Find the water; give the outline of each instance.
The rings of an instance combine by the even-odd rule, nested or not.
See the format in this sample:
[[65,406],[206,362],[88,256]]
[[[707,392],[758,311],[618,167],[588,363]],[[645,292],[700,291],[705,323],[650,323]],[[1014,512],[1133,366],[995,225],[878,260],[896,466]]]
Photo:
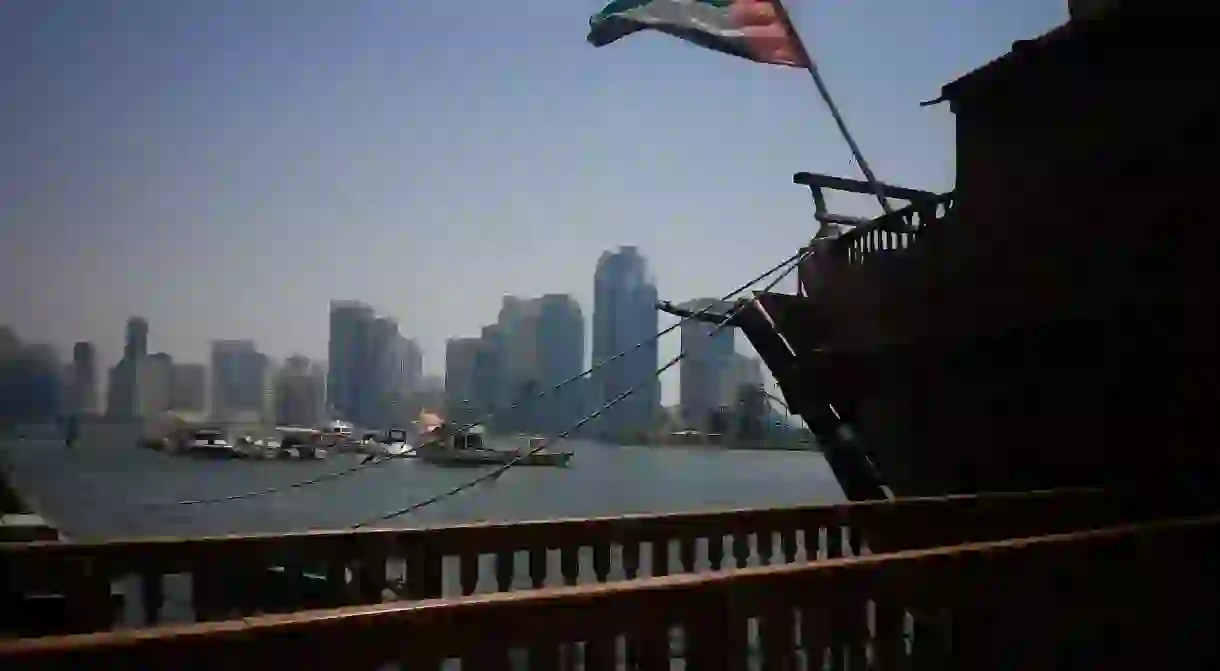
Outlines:
[[[135,447],[134,437],[100,432],[88,435],[71,451],[52,438],[0,441],[0,456],[11,482],[40,513],[76,541],[143,535],[201,535],[346,527],[428,498],[482,474],[486,469],[446,468],[411,459],[392,460],[342,478],[266,496],[209,505],[155,505],[188,499],[212,498],[285,485],[353,465],[362,457],[341,454],[322,461],[215,461],[174,456]],[[609,446],[587,441],[566,441],[561,449],[576,452],[570,468],[514,468],[495,480],[383,525],[412,526],[492,520],[518,520],[841,502],[845,499],[822,455],[812,452],[773,451],[724,451],[702,448]]]

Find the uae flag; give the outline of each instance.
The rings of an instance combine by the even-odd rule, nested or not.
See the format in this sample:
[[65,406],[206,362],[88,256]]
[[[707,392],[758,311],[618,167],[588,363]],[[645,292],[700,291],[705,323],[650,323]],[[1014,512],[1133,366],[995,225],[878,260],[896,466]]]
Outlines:
[[635,32],[648,29],[659,31],[708,48],[762,63],[807,68],[803,52],[786,16],[777,4],[780,0],[615,0],[591,18],[588,40],[593,46],[604,46]]

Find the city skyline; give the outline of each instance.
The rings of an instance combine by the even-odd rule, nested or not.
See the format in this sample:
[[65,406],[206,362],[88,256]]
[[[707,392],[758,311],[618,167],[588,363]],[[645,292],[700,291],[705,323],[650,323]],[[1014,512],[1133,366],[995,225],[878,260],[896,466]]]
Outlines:
[[[660,34],[597,50],[584,43],[589,18],[602,2],[528,3],[509,13],[503,3],[247,2],[216,0],[197,12],[154,0],[120,0],[122,11],[44,0],[0,4],[0,72],[12,102],[0,119],[3,219],[0,223],[0,283],[24,289],[0,295],[0,323],[11,323],[27,341],[53,343],[63,358],[77,339],[93,342],[106,368],[122,354],[122,320],[137,313],[156,325],[157,349],[185,362],[205,362],[213,339],[250,339],[277,359],[295,353],[326,359],[327,300],[357,296],[400,320],[404,332],[420,340],[429,374],[440,373],[446,337],[475,335],[494,316],[503,295],[572,294],[588,316],[593,304],[590,270],[603,250],[634,243],[648,256],[662,298],[679,302],[695,296],[716,296],[789,254],[815,232],[808,192],[790,183],[797,170],[856,177],[860,173],[803,74],[709,53]],[[879,0],[869,3],[790,3],[796,19],[879,179],[938,192],[953,186],[953,118],[946,106],[920,108],[943,84],[1067,18],[1063,0],[996,3],[985,11],[945,0]],[[849,214],[876,214],[875,204],[863,198],[835,205]],[[477,50],[455,49],[451,34],[437,26],[456,27]],[[677,337],[660,343],[661,360],[677,354]]]
[[[109,416],[131,416],[171,409],[225,415],[232,393],[226,386],[249,387],[245,382],[228,383],[228,376],[257,375],[262,394],[279,388],[284,375],[306,376],[302,366],[328,379],[332,375],[328,359],[315,359],[296,353],[281,357],[262,352],[253,340],[211,340],[205,363],[184,361],[149,345],[156,340],[155,330],[144,317],[136,315],[125,319],[124,356],[110,366],[98,358],[92,341],[76,341],[67,357],[51,345],[25,340],[13,325],[3,324],[28,349],[32,348],[41,357],[50,357],[61,365],[65,409],[100,412]],[[475,345],[487,339],[489,330],[504,329],[505,309],[511,313],[516,306],[527,306],[531,317],[543,324],[556,324],[545,328],[535,324],[538,349],[555,349],[553,357],[537,353],[536,375],[529,381],[538,392],[587,369],[594,363],[591,353],[585,354],[585,343],[593,339],[592,321],[570,295],[550,293],[537,298],[503,297],[499,323],[482,327],[482,337],[456,337],[446,340],[446,356],[442,357],[440,375],[415,373],[407,387],[443,382],[447,408],[457,396],[474,396],[475,379],[458,382],[468,388],[464,394],[450,390],[451,350],[454,345]],[[336,306],[367,312],[370,323],[398,323],[357,300],[331,301],[332,315]],[[589,410],[587,403],[548,409],[567,420],[580,417]],[[234,355],[258,364],[254,367],[223,363]],[[564,329],[576,329],[575,350],[565,343]],[[247,399],[238,402],[238,410],[254,411],[258,404]],[[681,396],[662,400],[665,407],[676,406],[681,402]],[[418,344],[402,335],[402,341],[418,355]],[[279,407],[277,398],[267,399],[263,408]],[[323,395],[328,410],[335,400],[328,391]],[[587,402],[605,402],[598,391]],[[758,363],[758,359],[737,353],[737,357]],[[149,400],[149,385],[157,389]],[[233,373],[216,373],[234,367]],[[514,398],[496,398],[511,403]]]

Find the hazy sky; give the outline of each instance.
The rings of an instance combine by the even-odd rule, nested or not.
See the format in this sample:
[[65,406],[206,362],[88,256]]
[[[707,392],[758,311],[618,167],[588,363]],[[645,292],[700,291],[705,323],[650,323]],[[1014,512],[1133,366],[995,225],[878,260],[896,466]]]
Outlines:
[[[150,346],[184,360],[204,361],[211,338],[251,338],[270,354],[325,357],[329,299],[361,299],[393,317],[424,346],[426,371],[442,373],[444,340],[494,321],[502,294],[573,293],[591,318],[593,266],[604,249],[635,243],[648,258],[662,297],[676,300],[721,294],[796,250],[815,230],[808,193],[790,182],[796,170],[859,176],[805,72],[741,61],[658,34],[639,34],[599,50],[584,43],[588,20],[603,0],[5,0],[0,8],[0,317],[26,339],[51,342],[66,352],[77,338],[95,341],[107,366],[119,358],[125,317],[141,313],[151,324]],[[953,184],[953,119],[946,106],[920,108],[944,83],[1067,19],[1066,0],[806,0],[791,3],[796,20],[873,169],[885,181],[934,191]],[[844,209],[873,213],[864,199],[842,203]],[[677,353],[677,335],[661,346],[663,358]],[[667,379],[667,402],[677,386]]]

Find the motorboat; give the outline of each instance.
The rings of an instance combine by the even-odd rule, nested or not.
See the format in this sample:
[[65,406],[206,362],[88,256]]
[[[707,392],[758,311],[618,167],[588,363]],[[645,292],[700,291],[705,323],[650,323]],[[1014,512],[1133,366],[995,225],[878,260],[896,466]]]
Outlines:
[[512,464],[516,466],[567,466],[573,456],[573,452],[555,452],[543,451],[546,439],[541,437],[530,438],[528,450],[502,450],[486,447],[483,441],[483,433],[477,430],[461,431],[447,425],[442,425],[431,433],[442,433],[434,439],[423,443],[416,451],[420,458],[430,463],[453,466],[483,466]]
[[407,433],[404,429],[392,428],[383,433],[371,432],[366,432],[359,443],[358,451],[365,454],[376,456],[389,456],[393,457],[414,456],[416,449],[408,439]]
[[204,456],[218,458],[239,458],[245,455],[228,441],[220,430],[214,429],[196,429],[182,434],[179,444],[179,448],[182,453],[194,456]]

